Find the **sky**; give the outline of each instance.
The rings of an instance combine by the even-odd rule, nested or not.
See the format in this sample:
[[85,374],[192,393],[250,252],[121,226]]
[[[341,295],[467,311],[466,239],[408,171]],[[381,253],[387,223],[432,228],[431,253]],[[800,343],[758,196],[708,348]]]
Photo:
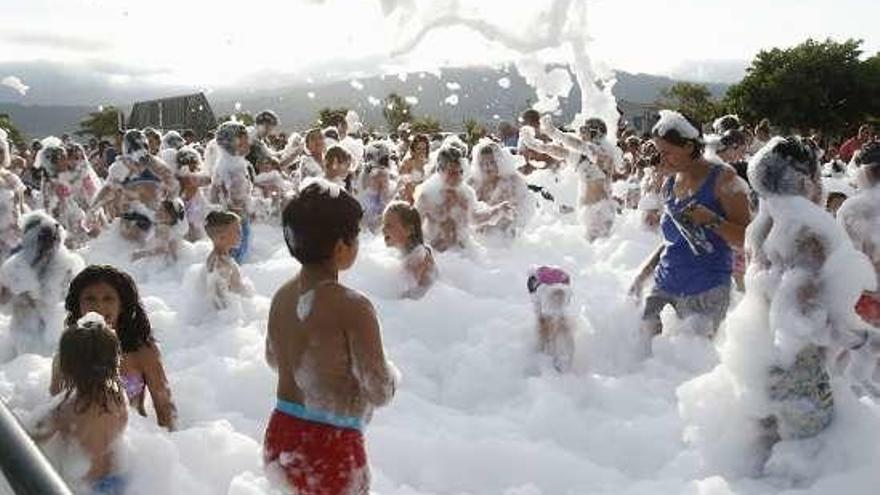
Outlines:
[[[554,46],[554,42],[589,38],[588,51],[597,67],[665,75],[692,80],[732,82],[741,76],[748,61],[762,48],[795,45],[808,37],[863,38],[867,53],[880,51],[880,36],[875,24],[880,17],[880,2],[869,0],[772,0],[668,0],[664,1],[584,0],[251,0],[234,2],[222,0],[0,0],[0,79],[17,75],[2,73],[3,62],[57,63],[103,77],[115,84],[190,84],[207,88],[234,85],[263,86],[282,81],[339,79],[440,67],[506,63],[517,59],[523,51]],[[586,22],[574,22],[566,5],[586,1]],[[549,61],[565,61],[565,48],[539,50],[538,56]],[[554,13],[562,13],[563,24],[554,24]],[[441,26],[425,34],[418,31],[429,25]]]

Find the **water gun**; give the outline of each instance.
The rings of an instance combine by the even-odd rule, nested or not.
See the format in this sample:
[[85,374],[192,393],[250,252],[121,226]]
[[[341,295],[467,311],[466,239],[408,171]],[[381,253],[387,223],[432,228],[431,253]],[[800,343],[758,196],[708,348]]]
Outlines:
[[699,256],[714,253],[714,246],[707,237],[706,230],[692,223],[689,213],[691,209],[697,204],[696,199],[692,199],[681,207],[676,209],[666,206],[666,212],[669,217],[687,243],[694,255]]

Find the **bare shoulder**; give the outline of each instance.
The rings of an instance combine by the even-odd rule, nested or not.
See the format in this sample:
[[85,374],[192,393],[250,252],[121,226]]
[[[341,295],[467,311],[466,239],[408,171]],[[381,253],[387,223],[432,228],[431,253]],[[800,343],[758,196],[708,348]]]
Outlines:
[[347,317],[362,318],[366,316],[375,314],[375,310],[371,301],[361,292],[344,286],[339,284],[332,284],[321,289],[325,291],[326,296],[331,298],[343,314]]

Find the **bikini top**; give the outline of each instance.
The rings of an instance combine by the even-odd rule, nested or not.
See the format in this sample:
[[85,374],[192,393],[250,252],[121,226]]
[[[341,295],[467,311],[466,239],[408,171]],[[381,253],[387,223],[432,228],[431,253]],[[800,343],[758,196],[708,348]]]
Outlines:
[[143,375],[134,373],[130,373],[122,376],[121,378],[129,401],[132,402],[137,398],[143,394],[145,387],[145,381]]

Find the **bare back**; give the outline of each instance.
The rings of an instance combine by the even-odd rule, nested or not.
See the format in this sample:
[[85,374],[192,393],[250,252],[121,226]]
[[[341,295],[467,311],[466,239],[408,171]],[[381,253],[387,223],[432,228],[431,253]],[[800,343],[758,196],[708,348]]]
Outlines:
[[267,338],[267,360],[276,368],[278,375],[277,395],[279,399],[296,403],[306,407],[341,415],[367,419],[374,408],[386,404],[394,393],[394,382],[384,355],[378,321],[372,306],[365,297],[332,281],[324,281],[310,287],[299,275],[280,288],[273,299]]

